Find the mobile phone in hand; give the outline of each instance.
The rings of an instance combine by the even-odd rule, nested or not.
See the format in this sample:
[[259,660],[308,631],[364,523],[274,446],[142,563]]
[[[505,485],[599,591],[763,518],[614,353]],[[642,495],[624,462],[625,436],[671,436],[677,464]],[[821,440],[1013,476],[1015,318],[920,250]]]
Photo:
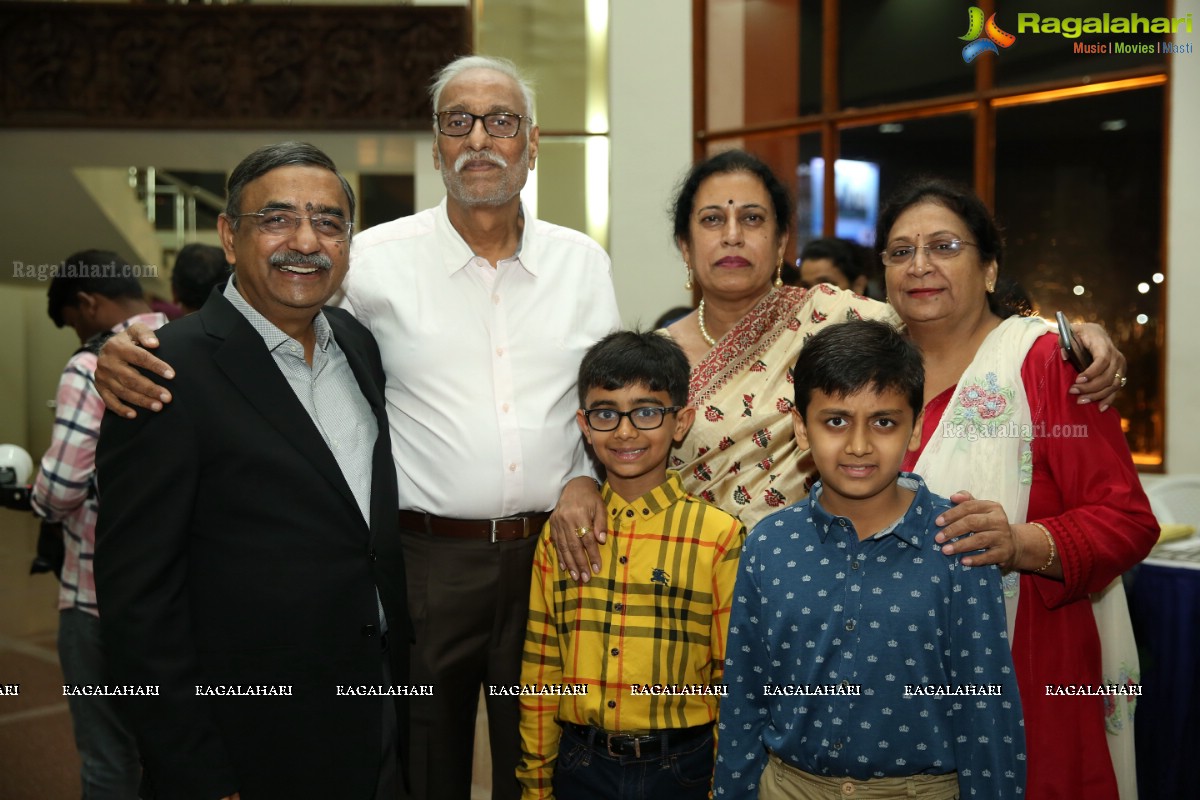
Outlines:
[[1092,355],[1082,345],[1072,332],[1070,324],[1063,313],[1059,310],[1056,314],[1059,334],[1060,347],[1066,354],[1068,359],[1079,372],[1083,372],[1093,361]]

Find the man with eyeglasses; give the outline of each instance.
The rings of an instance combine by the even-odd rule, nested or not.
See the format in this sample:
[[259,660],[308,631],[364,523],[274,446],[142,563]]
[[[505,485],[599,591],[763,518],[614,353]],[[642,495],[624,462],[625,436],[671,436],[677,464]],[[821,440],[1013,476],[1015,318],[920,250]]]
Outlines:
[[[533,218],[522,205],[519,194],[536,163],[539,141],[531,90],[510,61],[483,56],[465,56],[450,63],[435,76],[432,88],[435,165],[442,173],[448,196],[436,208],[377,226],[356,236],[342,303],[377,337],[387,378],[387,405],[399,490],[399,515],[409,579],[409,599],[416,635],[412,665],[414,683],[434,686],[433,697],[413,698],[412,790],[414,798],[469,799],[474,728],[480,688],[518,682],[536,538],[566,483],[594,479],[575,422],[575,377],[586,348],[620,326],[608,254],[583,234]],[[123,370],[122,359],[167,376],[168,368],[124,340],[102,356],[98,385],[111,410],[133,414],[120,400],[156,410],[171,398],[163,389]],[[520,757],[517,697],[486,694],[494,800],[510,800],[521,794],[514,772]]]
[[395,690],[407,684],[409,631],[403,561],[395,512],[397,500],[379,352],[369,331],[342,309],[323,308],[347,274],[355,199],[328,156],[307,143],[287,142],[258,149],[232,171],[218,231],[235,279],[215,291],[199,311],[161,330],[159,354],[179,370],[169,408],[129,421],[108,414],[102,428],[97,459],[101,504],[95,565],[97,596],[106,609],[101,623],[115,683],[148,695],[123,698],[144,762],[142,798],[396,798],[406,705]]
[[[378,338],[388,376],[389,413],[400,489],[400,516],[416,637],[413,666],[415,682],[434,684],[434,697],[413,700],[413,793],[415,797],[466,800],[470,795],[470,763],[480,687],[519,683],[533,557],[539,534],[564,485],[571,479],[591,480],[592,473],[574,418],[575,377],[586,348],[620,325],[607,254],[585,235],[532,218],[519,196],[537,160],[539,139],[529,88],[509,61],[470,55],[448,64],[433,80],[434,163],[441,171],[448,195],[438,207],[373,228],[356,239],[343,302]],[[486,693],[494,800],[507,800],[521,793],[514,773],[520,757],[518,698]]]

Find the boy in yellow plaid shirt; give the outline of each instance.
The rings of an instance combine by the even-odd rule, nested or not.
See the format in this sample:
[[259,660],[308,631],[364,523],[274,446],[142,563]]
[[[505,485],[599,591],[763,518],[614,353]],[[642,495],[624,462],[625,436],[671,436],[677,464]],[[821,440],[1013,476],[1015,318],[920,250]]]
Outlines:
[[521,688],[522,759],[517,771],[525,799],[556,797],[562,800],[665,797],[702,800],[709,796],[714,761],[714,729],[721,686],[726,628],[745,529],[734,517],[684,492],[679,475],[665,469],[671,448],[683,438],[694,420],[695,409],[687,405],[689,364],[676,343],[657,333],[617,332],[593,345],[581,363],[578,385],[582,406],[576,419],[608,476],[601,490],[610,523],[601,551],[603,568],[588,583],[578,583],[560,568],[547,525],[535,556]]

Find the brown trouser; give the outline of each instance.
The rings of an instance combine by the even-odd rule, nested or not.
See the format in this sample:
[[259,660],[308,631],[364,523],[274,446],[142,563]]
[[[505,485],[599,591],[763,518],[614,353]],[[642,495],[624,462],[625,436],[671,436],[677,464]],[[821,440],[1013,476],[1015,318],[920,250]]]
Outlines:
[[864,780],[842,779],[812,775],[785,764],[772,753],[759,783],[759,800],[900,800],[911,798],[922,800],[959,800],[957,773],[941,775],[922,775]]
[[521,795],[515,772],[520,757],[519,698],[487,695],[487,685],[519,685],[522,650],[527,622],[532,563],[538,537],[498,543],[445,537],[407,529],[402,531],[411,617],[416,637],[412,653],[410,683],[433,686],[433,697],[411,697],[411,787],[413,800],[470,800],[471,770],[478,699],[482,685],[486,698],[492,771],[492,800],[515,800]]

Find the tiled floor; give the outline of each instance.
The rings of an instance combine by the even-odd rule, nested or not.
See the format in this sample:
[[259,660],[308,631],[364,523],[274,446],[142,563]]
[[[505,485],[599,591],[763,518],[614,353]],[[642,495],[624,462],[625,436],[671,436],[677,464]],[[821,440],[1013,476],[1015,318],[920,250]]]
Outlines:
[[79,776],[80,764],[73,740],[71,720],[62,691],[62,676],[58,661],[53,633],[19,639],[0,636],[0,673],[5,684],[19,684],[21,693],[16,696],[0,696],[0,798],[7,800],[78,800],[81,794]]

